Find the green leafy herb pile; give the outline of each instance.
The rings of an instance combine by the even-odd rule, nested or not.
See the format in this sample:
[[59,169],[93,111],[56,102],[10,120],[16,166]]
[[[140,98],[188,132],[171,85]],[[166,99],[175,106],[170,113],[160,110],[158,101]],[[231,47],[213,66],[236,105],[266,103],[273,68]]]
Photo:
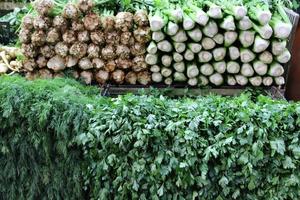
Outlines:
[[99,97],[95,88],[82,86],[70,80],[63,79],[27,81],[18,77],[1,77],[0,82],[0,113],[1,117],[0,152],[0,196],[6,199],[154,199],[279,199],[300,199],[300,141],[300,104],[274,100],[264,96],[258,96],[254,102],[251,95],[246,93],[234,98],[215,96],[192,98],[171,99],[157,95],[139,96],[127,95],[116,98]]

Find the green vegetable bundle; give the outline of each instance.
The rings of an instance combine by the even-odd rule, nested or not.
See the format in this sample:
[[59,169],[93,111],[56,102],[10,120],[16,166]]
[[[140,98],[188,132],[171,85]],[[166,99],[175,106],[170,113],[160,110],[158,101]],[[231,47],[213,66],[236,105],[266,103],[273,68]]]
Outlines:
[[[157,0],[155,6],[149,19],[152,32],[152,41],[147,53],[149,60],[145,60],[149,65],[154,66],[152,80],[155,82],[163,82],[166,84],[171,84],[175,82],[181,82],[194,86],[204,86],[210,84],[214,86],[229,85],[239,85],[243,86],[247,85],[258,86],[284,85],[285,81],[283,77],[285,72],[285,64],[289,62],[291,55],[286,45],[292,30],[292,25],[285,11],[285,7],[294,7],[289,0],[275,0],[271,1],[259,0],[216,0],[208,1],[204,0],[196,1],[192,0],[186,1],[177,1],[169,3],[169,1]],[[273,70],[279,72],[274,75]],[[165,72],[168,67],[168,73]]]
[[300,199],[300,179],[300,144],[299,139],[300,131],[300,104],[274,100],[264,96],[255,97],[247,93],[232,98],[216,96],[193,98],[172,99],[162,96],[143,95],[139,96],[129,95],[113,98],[99,97],[97,88],[83,86],[73,81],[63,79],[28,81],[18,77],[0,77],[0,113],[1,117],[0,140],[0,195],[2,199],[160,199],[205,199],[209,200],[234,199]]

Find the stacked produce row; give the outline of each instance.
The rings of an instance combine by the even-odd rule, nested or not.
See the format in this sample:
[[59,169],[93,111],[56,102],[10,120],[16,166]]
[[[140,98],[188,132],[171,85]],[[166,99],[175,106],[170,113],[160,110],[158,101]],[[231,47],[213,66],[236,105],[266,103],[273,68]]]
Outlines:
[[146,62],[151,66],[152,78],[154,82],[163,82],[170,85],[174,82],[180,82],[187,83],[192,86],[200,85],[204,86],[210,84],[217,86],[223,85],[239,85],[244,86],[249,84],[255,86],[260,86],[283,85],[285,81],[283,76],[285,72],[284,65],[290,60],[291,56],[290,52],[286,49],[287,39],[291,33],[292,27],[282,5],[276,5],[276,12],[272,15],[266,4],[259,4],[247,3],[243,6],[242,1],[220,1],[216,0],[199,4],[189,2],[184,5],[171,5],[167,8],[159,10],[150,18],[150,24],[152,32],[152,40],[147,49]]
[[[101,10],[94,9],[99,1],[85,0],[80,0],[76,3],[68,3],[62,0],[41,0],[34,3],[36,12],[23,18],[22,28],[19,35],[25,57],[24,67],[28,78],[64,76],[62,72],[72,73],[76,77],[82,78],[87,84],[96,81],[100,84],[111,82],[115,84],[138,84],[163,83],[169,85],[176,83],[193,86],[247,85],[258,86],[284,85],[285,64],[289,62],[291,55],[287,48],[288,39],[292,30],[292,26],[288,17],[285,12],[283,1],[273,0],[268,2],[261,0],[250,1],[246,0],[180,1],[173,3],[166,1],[138,1],[144,5],[143,9],[135,8],[128,12],[123,9],[114,16],[115,11]],[[129,7],[131,1],[126,3]]]
[[26,15],[23,19],[22,28],[19,35],[25,57],[24,68],[26,72],[26,76],[30,79],[37,77],[48,78],[59,76],[63,76],[62,72],[67,71],[77,78],[79,77],[89,84],[93,81],[103,84],[109,81],[119,84],[125,83],[147,85],[152,79],[145,62],[146,44],[150,40],[151,35],[146,11],[137,11],[134,15],[129,12],[120,12],[115,16],[109,11],[104,12],[99,15],[93,11],[94,4],[93,1],[80,0],[77,4],[70,3],[59,5],[55,2],[48,0],[42,0],[35,3],[36,14]]

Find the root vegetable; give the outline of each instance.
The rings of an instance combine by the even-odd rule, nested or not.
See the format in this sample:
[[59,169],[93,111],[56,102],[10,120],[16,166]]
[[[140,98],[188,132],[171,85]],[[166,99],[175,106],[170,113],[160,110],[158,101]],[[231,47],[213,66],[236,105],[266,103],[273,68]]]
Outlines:
[[[30,59],[28,60],[26,60],[23,64],[23,68],[28,72],[30,72],[35,71],[33,70],[37,68],[35,61],[36,60]],[[7,65],[6,66],[7,68]]]
[[129,59],[131,54],[131,52],[129,48],[127,46],[123,45],[118,45],[116,49],[116,53],[117,57],[121,58],[122,59]]
[[90,38],[93,43],[99,45],[104,45],[105,43],[105,34],[103,32],[99,31],[95,31],[90,33]]
[[113,72],[112,72],[111,76],[113,81],[118,84],[122,84],[123,83],[125,79],[125,75],[124,71],[118,69],[116,70]]
[[[40,48],[40,52],[43,56],[47,58],[51,58],[55,56],[55,49],[54,51],[55,47],[53,46],[46,45]],[[27,57],[34,56],[36,55],[36,51],[34,49],[34,52],[30,51],[31,50],[26,48],[26,50],[24,50],[23,55]],[[22,44],[22,48],[24,48],[23,46]],[[30,56],[27,55],[29,54]]]
[[43,79],[52,79],[53,77],[53,75],[51,71],[47,69],[42,69],[40,70],[39,71],[39,77]]
[[111,61],[108,61],[105,63],[104,70],[108,72],[112,72],[115,71],[115,70],[117,66],[115,61],[113,60],[109,60]]
[[95,78],[98,83],[102,85],[106,83],[109,79],[109,74],[108,72],[103,70],[99,70],[95,75]]
[[4,74],[8,72],[9,69],[6,64],[2,63],[0,63],[0,74]]
[[91,11],[94,6],[93,0],[79,0],[77,6],[82,13],[86,13],[90,11]]
[[71,44],[75,42],[76,42],[77,39],[76,36],[75,32],[71,30],[69,30],[65,32],[62,37],[63,37],[63,41],[67,43],[67,44]]
[[37,64],[39,68],[43,68],[47,66],[47,64],[48,60],[43,56],[39,56],[36,61],[36,65]]
[[[105,32],[110,32],[115,30],[115,16],[109,15],[107,16],[105,16],[101,18],[101,25]],[[125,33],[127,33],[126,31]]]
[[115,20],[115,28],[123,32],[131,30],[133,25],[133,14],[129,12],[120,12],[116,15]]
[[70,55],[66,57],[66,67],[70,68],[75,67],[78,63],[78,58]]
[[141,71],[143,72],[139,72],[137,75],[137,80],[140,84],[144,85],[148,85],[151,81],[151,75],[146,71]]
[[120,40],[120,36],[118,32],[116,31],[113,31],[109,32],[105,32],[105,40],[106,44],[116,45],[119,44]]
[[22,52],[24,56],[28,58],[32,58],[36,57],[37,53],[36,48],[31,44],[22,44]]
[[58,56],[55,56],[48,61],[47,66],[50,70],[51,69],[56,72],[64,70],[66,66],[65,64],[65,60],[60,56],[56,55]]
[[87,31],[81,31],[80,33],[79,31],[77,37],[79,42],[89,42],[90,38],[89,32]]
[[77,10],[77,6],[71,3],[68,3],[64,8],[62,15],[64,18],[69,19],[76,20],[79,16],[80,13],[78,9]]
[[82,58],[79,62],[78,65],[80,69],[85,70],[92,69],[93,67],[91,60],[87,57]]
[[144,56],[136,56],[133,60],[133,64],[132,68],[134,72],[139,72],[144,70],[147,69],[147,64],[146,64]]
[[146,52],[146,48],[145,44],[139,43],[134,43],[131,47],[130,45],[130,50],[132,55],[136,56],[140,56],[145,54]]
[[92,83],[93,77],[93,73],[89,71],[82,71],[80,74],[80,78],[86,83],[84,84],[90,85]]
[[69,49],[67,44],[63,42],[60,42],[56,44],[55,47],[55,53],[60,56],[62,57],[66,57],[68,55]]
[[135,85],[137,82],[137,74],[134,72],[128,72],[125,77],[125,82],[130,84]]
[[56,15],[53,19],[52,26],[55,28],[64,32],[66,29],[67,31],[68,25],[68,24],[67,20],[63,17],[59,15],[57,17]]
[[27,14],[23,17],[21,27],[22,25],[22,29],[31,30],[33,29],[33,18],[32,14]]
[[31,31],[27,29],[21,29],[18,36],[19,36],[19,39],[22,44],[26,44],[30,43],[31,39]]
[[41,16],[36,16],[33,21],[33,25],[35,30],[45,30],[49,29],[51,20],[49,18]]
[[101,54],[104,60],[108,60],[115,59],[116,57],[115,50],[113,46],[112,45],[108,45],[106,46],[101,50]]
[[123,59],[119,58],[116,60],[115,61],[117,65],[117,68],[125,70],[125,69],[129,69],[131,68],[133,64],[131,60],[129,59]]
[[134,22],[137,26],[141,27],[145,26],[149,26],[149,23],[147,11],[143,10],[139,10],[137,11],[136,11],[133,17]]
[[60,33],[56,28],[52,28],[52,30],[51,28],[47,34],[46,41],[46,42],[50,44],[55,44],[60,41]]
[[98,45],[91,43],[90,43],[87,50],[87,54],[89,58],[96,58],[100,57],[100,49]]
[[94,58],[92,61],[93,68],[98,69],[102,69],[106,66],[105,65],[104,61],[99,58]]
[[46,40],[46,35],[44,31],[40,30],[36,31],[31,35],[31,43],[35,46],[37,47],[42,46],[45,44]]
[[81,58],[82,58],[86,55],[88,47],[88,45],[84,43],[78,42],[74,43],[70,48],[69,51],[70,55],[74,56],[80,59]]
[[133,34],[136,41],[140,43],[149,43],[147,42],[151,41],[151,32],[149,27],[139,27],[133,31]]

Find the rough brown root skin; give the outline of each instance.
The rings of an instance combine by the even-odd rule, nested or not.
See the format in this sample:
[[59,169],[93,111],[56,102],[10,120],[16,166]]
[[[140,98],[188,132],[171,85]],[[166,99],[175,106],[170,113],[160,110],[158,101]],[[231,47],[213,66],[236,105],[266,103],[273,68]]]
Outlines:
[[36,57],[37,54],[36,47],[35,47],[31,44],[22,44],[22,52],[24,56],[28,58],[32,58]]
[[92,43],[90,44],[89,44],[87,52],[89,58],[96,58],[100,57],[100,47],[97,45]]
[[134,85],[137,83],[137,74],[134,72],[128,72],[125,77],[126,84],[127,83]]
[[68,3],[65,7],[62,14],[64,18],[69,19],[76,20],[79,16],[79,11],[76,6],[77,5],[71,4],[73,3]]
[[22,44],[27,44],[31,42],[31,31],[28,29],[21,29],[18,36],[19,36],[19,39]]
[[44,31],[42,30],[38,30],[34,32],[31,36],[31,42],[34,46],[39,47],[44,45],[46,41],[46,35]]
[[146,52],[146,48],[145,44],[139,43],[135,43],[135,44],[131,46],[130,50],[131,50],[132,55],[137,56],[144,55]]
[[60,30],[64,32],[67,28],[68,24],[66,19],[64,17],[60,16],[55,16],[53,19],[53,23],[52,25],[53,27],[58,29],[59,30]]
[[143,26],[149,26],[149,23],[147,11],[143,10],[140,10],[136,11],[136,12],[133,17],[134,21],[134,23],[138,26],[142,27]]
[[150,41],[151,39],[151,32],[150,27],[140,27],[134,30],[134,37],[136,41],[140,43],[144,43],[144,44]]
[[[46,46],[44,46],[40,48],[40,52],[44,57],[49,58],[53,58],[51,57],[55,56],[55,52],[54,48],[55,50],[54,46],[44,45]],[[26,56],[25,53],[24,55]]]
[[55,44],[60,41],[61,37],[60,32],[59,33],[58,29],[54,28],[51,28],[47,34],[46,41],[49,44]]
[[90,85],[92,83],[93,79],[93,73],[89,71],[82,71],[80,74],[80,78],[86,83],[84,84]]
[[23,62],[23,67],[26,71],[31,72],[35,71],[33,70],[37,68],[36,64],[34,59],[30,59]]
[[88,31],[80,31],[82,32],[78,32],[77,37],[78,41],[83,42],[89,42],[90,40],[90,36]]
[[79,59],[73,56],[70,55],[66,57],[66,67],[71,68],[71,67],[75,67],[78,63],[79,60],[77,60]]
[[94,5],[93,1],[91,0],[79,0],[77,6],[82,13],[86,13],[92,10],[92,9]]
[[97,29],[100,25],[100,17],[95,13],[90,13],[86,15],[83,20],[84,26],[86,30],[93,31]]
[[131,46],[135,43],[133,36],[134,35],[130,32],[122,32],[120,38],[121,38],[120,41],[121,44]]
[[116,45],[120,43],[120,35],[117,31],[113,31],[111,32],[105,32],[105,39],[107,44],[109,44]]
[[77,38],[76,37],[76,33],[74,31],[70,30],[66,31],[63,35],[63,41],[67,43],[67,44],[71,44],[75,42],[76,42]]
[[87,57],[85,57],[80,60],[78,65],[80,69],[85,70],[92,69],[93,67],[91,60]]
[[122,59],[126,59],[130,58],[131,52],[129,48],[127,46],[123,45],[118,45],[116,49],[117,58],[118,57]]
[[43,16],[47,16],[51,11],[54,6],[54,2],[51,0],[38,0],[40,1],[35,1],[33,4],[33,5],[35,9],[39,14]]
[[65,67],[65,62],[64,58],[63,58],[60,56],[57,55],[55,56],[48,61],[47,66],[48,68],[54,70],[52,71],[58,72],[64,70],[66,66]]
[[99,58],[94,58],[92,61],[93,68],[98,69],[103,69],[105,66],[105,62]]
[[105,60],[110,60],[115,59],[116,56],[114,47],[112,45],[108,45],[104,47],[101,52],[102,58]]
[[123,83],[125,79],[125,75],[124,71],[123,71],[119,69],[115,70],[113,73],[112,71],[111,77],[114,82],[118,84],[122,84]]
[[100,70],[95,74],[95,78],[97,82],[101,85],[105,84],[109,79],[109,72],[102,70]]
[[115,24],[115,28],[123,32],[125,32],[131,30],[133,26],[133,14],[129,12],[120,12],[116,15]]
[[25,78],[28,80],[34,80],[38,78],[39,74],[35,72],[29,72],[31,71],[27,72],[26,71]]
[[30,14],[28,14],[24,16],[22,20],[22,29],[32,30],[33,28],[33,16]]
[[87,44],[79,42],[77,42],[75,43],[71,46],[69,51],[70,55],[74,56],[80,59],[81,58],[82,58],[86,55],[88,47]]
[[45,30],[49,29],[50,25],[51,25],[51,21],[50,18],[45,17],[41,16],[36,16],[33,21],[33,23],[34,29],[39,30]]
[[129,59],[125,59],[119,58],[116,60],[117,68],[122,69],[130,69],[133,65],[132,61]]
[[133,64],[132,68],[134,72],[139,72],[144,70],[147,69],[147,65],[145,61],[145,57],[143,56],[136,56],[133,60]]
[[98,45],[104,45],[105,43],[105,34],[103,32],[99,31],[93,31],[95,32],[91,32],[90,37],[93,43],[97,44]]
[[80,20],[74,20],[73,22],[72,20],[71,29],[74,31],[78,31],[76,32],[83,31],[84,31],[84,25],[82,21]]
[[137,80],[140,84],[144,85],[148,85],[151,81],[151,77],[150,73],[146,71],[141,71],[143,72],[139,72],[137,75]]
[[51,71],[47,69],[42,69],[40,70],[39,71],[39,77],[43,79],[52,79],[53,77],[53,75]]
[[115,17],[113,16],[106,16],[102,18],[101,19],[101,25],[105,32],[110,32],[114,30],[115,28]]
[[55,53],[60,56],[62,57],[66,57],[68,55],[69,49],[67,44],[63,42],[60,42],[56,44],[55,47]]
[[48,59],[47,59],[43,56],[39,56],[36,61],[36,65],[37,64],[39,68],[43,68],[47,66]]
[[116,64],[114,60],[111,60],[107,62],[106,63],[104,67],[104,70],[108,72],[113,72],[116,68]]

